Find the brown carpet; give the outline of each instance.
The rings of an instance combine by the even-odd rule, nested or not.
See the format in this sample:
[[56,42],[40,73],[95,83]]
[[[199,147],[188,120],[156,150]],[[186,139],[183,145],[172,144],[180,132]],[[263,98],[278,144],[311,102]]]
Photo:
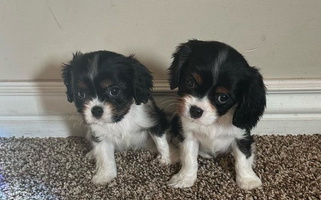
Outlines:
[[316,135],[284,136],[256,136],[257,148],[257,160],[255,170],[262,179],[263,187],[250,191],[244,191],[236,187],[233,160],[231,155],[223,155],[213,160],[199,158],[199,167],[197,183],[190,189],[177,189],[169,188],[166,183],[175,172],[179,169],[178,165],[160,167],[153,154],[146,151],[116,153],[118,173],[118,177],[106,186],[96,186],[91,183],[91,178],[94,172],[94,163],[85,159],[85,154],[90,149],[85,139],[79,137],[42,139],[38,138],[0,138],[0,199],[123,199],[259,199],[321,199],[321,134]]

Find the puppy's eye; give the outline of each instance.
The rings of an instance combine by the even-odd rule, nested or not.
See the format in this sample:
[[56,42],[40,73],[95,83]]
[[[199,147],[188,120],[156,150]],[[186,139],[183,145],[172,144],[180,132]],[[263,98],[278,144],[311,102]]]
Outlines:
[[115,86],[113,87],[111,87],[109,93],[109,95],[115,97],[119,95],[121,91],[119,87]]
[[79,90],[78,94],[77,94],[80,99],[84,99],[86,96],[84,92],[80,91]]
[[229,99],[229,95],[227,94],[220,94],[217,98],[218,102],[221,104],[225,104]]
[[186,80],[186,87],[190,89],[192,89],[196,87],[196,85],[195,81],[192,77],[188,77]]

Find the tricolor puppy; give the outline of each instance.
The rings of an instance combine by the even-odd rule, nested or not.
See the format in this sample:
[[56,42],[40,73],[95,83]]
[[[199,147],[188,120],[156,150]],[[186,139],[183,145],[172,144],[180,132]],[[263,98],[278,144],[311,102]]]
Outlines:
[[67,89],[67,97],[69,102],[74,102],[78,112],[82,114],[83,118],[89,129],[88,136],[93,146],[93,150],[89,152],[89,156],[95,158],[96,162],[97,171],[93,178],[93,182],[99,184],[105,184],[115,178],[117,173],[114,152],[129,149],[136,149],[149,146],[149,144],[156,145],[161,162],[165,163],[169,163],[169,147],[164,132],[168,125],[164,113],[156,105],[151,95],[151,90],[153,86],[152,77],[148,69],[131,56],[127,57],[110,51],[98,51],[84,54],[77,52],[69,63],[64,65],[62,71],[62,76]]
[[256,175],[252,168],[254,156],[254,142],[251,133],[251,129],[256,125],[263,113],[266,105],[265,88],[261,75],[256,68],[250,66],[241,54],[231,47],[223,43],[212,41],[205,41],[191,40],[186,43],[180,45],[177,50],[173,55],[173,61],[169,69],[170,77],[170,85],[171,89],[178,88],[179,102],[177,112],[177,116],[173,118],[171,131],[176,135],[180,142],[180,154],[182,167],[178,173],[172,177],[169,183],[170,186],[183,188],[192,186],[196,182],[198,165],[197,160],[198,155],[205,157],[214,157],[219,153],[232,150],[235,158],[236,182],[239,187],[243,189],[251,189],[261,186],[261,179]]

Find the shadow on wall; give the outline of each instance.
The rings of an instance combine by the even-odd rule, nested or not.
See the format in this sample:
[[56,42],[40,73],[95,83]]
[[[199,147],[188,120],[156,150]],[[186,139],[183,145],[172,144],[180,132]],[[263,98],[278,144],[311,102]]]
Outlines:
[[[45,119],[49,120],[57,126],[53,129],[61,133],[52,133],[56,136],[58,135],[79,136],[85,136],[87,129],[83,123],[81,115],[77,112],[75,107],[73,103],[68,102],[65,94],[66,90],[61,77],[61,69],[63,63],[67,63],[70,61],[68,59],[64,60],[54,59],[52,58],[47,60],[44,64],[42,69],[34,78],[38,92],[39,92],[38,98],[39,106],[39,114],[44,116],[44,120]],[[70,58],[71,60],[72,55],[71,53]]]

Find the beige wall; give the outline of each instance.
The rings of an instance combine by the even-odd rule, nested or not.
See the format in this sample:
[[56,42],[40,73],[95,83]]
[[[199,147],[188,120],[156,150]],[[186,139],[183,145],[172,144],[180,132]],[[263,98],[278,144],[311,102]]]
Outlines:
[[245,55],[250,64],[260,67],[265,78],[321,78],[321,0],[286,0],[282,1],[274,0],[265,1],[261,0],[200,1],[188,0],[144,0],[128,1],[122,0],[108,1],[49,0],[45,1],[35,0],[0,0],[0,81],[12,81],[53,80],[60,79],[60,64],[69,60],[73,52],[80,50],[84,52],[105,49],[114,51],[127,55],[134,53],[138,59],[152,70],[156,79],[166,79],[166,71],[171,61],[171,56],[177,44],[193,38],[204,40],[217,40],[225,42],[233,46]]

